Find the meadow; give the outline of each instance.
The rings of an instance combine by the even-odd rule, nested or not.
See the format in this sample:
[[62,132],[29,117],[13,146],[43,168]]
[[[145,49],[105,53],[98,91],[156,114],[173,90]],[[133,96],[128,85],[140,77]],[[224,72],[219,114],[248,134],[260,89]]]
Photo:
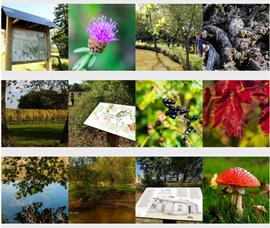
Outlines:
[[6,109],[6,118],[8,130],[8,134],[10,139],[10,143],[12,147],[51,147],[66,146],[59,143],[62,136],[63,131],[67,115],[68,115],[68,110],[49,110],[27,109]]

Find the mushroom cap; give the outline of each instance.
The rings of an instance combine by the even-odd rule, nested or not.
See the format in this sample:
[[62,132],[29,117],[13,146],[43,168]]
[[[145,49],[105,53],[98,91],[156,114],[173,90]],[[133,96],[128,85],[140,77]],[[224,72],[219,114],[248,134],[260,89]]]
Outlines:
[[231,168],[225,171],[218,176],[216,180],[217,183],[223,185],[230,185],[242,187],[247,187],[251,188],[260,186],[260,183],[257,178],[246,170],[242,168],[238,167],[233,167],[235,168]]

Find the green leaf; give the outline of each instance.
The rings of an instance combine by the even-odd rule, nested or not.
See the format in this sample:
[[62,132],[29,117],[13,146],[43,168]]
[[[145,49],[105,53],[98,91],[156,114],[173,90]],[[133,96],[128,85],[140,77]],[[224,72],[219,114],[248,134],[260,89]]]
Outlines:
[[86,47],[80,47],[82,48],[78,48],[73,51],[75,53],[86,52],[90,52],[90,49]]
[[83,56],[82,56],[74,65],[72,69],[74,72],[75,70],[78,71],[85,66],[89,59],[91,58],[92,54],[87,54]]
[[92,58],[91,56],[90,60],[88,64],[88,68],[90,68],[94,63],[96,59],[96,55],[92,55]]

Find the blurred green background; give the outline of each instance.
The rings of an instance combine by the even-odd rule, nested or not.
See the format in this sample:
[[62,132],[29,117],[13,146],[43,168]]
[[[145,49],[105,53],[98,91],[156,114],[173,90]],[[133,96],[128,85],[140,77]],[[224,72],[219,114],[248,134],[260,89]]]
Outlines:
[[[166,108],[163,103],[163,97],[170,99],[174,99],[176,102],[175,106],[180,105],[182,109],[186,107],[190,109],[189,116],[198,116],[198,120],[191,123],[196,127],[198,122],[202,119],[202,81],[189,80],[183,81],[169,81],[163,80],[161,81],[136,81],[136,137],[137,147],[162,147],[161,143],[158,142],[158,139],[161,135],[164,139],[164,147],[181,147],[181,141],[183,137],[182,133],[188,128],[186,124],[178,118],[174,119],[164,116],[168,126],[166,127],[162,124],[158,127],[155,126],[155,121],[157,121],[159,115],[165,114]],[[189,137],[193,147],[202,147],[202,139],[196,132],[192,132]],[[149,131],[147,127],[149,124],[153,125],[154,129]],[[202,128],[199,124],[198,129],[202,135]]]
[[[204,147],[269,147],[269,136],[264,134],[260,128],[261,124],[256,125],[256,123],[259,119],[262,113],[262,109],[260,106],[260,100],[253,98],[250,104],[241,103],[241,105],[245,114],[244,116],[245,124],[243,134],[243,138],[241,139],[233,135],[233,133],[230,137],[225,126],[221,126],[213,129],[209,129],[214,125],[212,123],[205,127],[204,125],[203,133],[204,137],[203,142]],[[210,81],[204,80],[203,85],[204,88],[209,87],[212,94],[215,94],[215,85],[214,81]]]
[[107,16],[107,22],[111,19],[117,23],[115,32],[118,30],[116,37],[120,40],[110,42],[106,47],[103,53],[97,55],[97,59],[91,68],[85,68],[88,70],[135,70],[135,4],[69,4],[69,70],[71,70],[76,61],[86,53],[73,53],[73,50],[82,47],[88,47],[88,41],[89,37],[85,27],[88,27],[94,16],[96,19]]

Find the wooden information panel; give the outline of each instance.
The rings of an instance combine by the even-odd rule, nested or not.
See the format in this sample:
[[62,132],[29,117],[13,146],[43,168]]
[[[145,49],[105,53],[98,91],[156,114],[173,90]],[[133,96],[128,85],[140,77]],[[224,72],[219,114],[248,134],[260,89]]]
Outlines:
[[136,217],[143,218],[147,218],[169,220],[179,220],[198,221],[202,221],[202,193],[200,188],[191,188],[181,187],[179,188],[146,188],[136,205]]
[[13,36],[12,47],[12,62],[14,63],[27,61],[25,62],[37,60],[43,61],[48,58],[47,57],[46,32],[40,32],[28,30],[13,28],[13,33],[12,38]]
[[136,132],[135,127],[135,106],[130,106],[114,104],[100,102],[84,123],[84,124],[104,131],[123,137],[130,139],[135,141]]

